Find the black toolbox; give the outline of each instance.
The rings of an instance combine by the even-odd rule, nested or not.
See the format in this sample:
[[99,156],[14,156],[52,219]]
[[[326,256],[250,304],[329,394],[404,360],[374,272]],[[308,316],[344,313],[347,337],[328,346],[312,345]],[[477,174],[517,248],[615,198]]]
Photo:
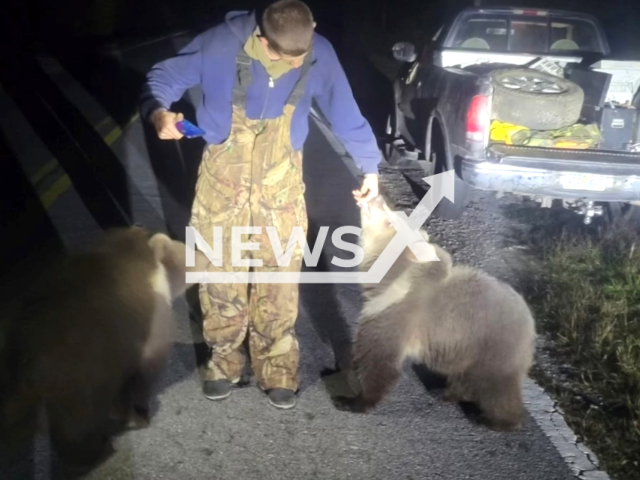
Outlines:
[[638,137],[640,125],[639,118],[640,109],[632,108],[628,108],[616,107],[607,105],[601,110],[600,127],[602,137],[599,148],[607,150],[630,151],[632,147],[640,142]]

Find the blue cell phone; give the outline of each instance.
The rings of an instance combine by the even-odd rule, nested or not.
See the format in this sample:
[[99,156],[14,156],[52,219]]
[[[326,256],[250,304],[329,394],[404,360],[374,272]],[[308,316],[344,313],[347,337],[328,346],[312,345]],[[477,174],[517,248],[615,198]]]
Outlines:
[[196,137],[203,136],[206,132],[186,119],[176,123],[176,127],[178,131],[188,138],[192,138]]

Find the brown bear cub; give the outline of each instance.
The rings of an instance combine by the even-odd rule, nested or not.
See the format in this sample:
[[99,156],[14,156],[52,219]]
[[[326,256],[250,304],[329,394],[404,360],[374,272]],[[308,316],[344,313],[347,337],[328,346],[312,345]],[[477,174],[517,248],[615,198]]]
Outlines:
[[[451,257],[440,247],[430,243],[423,247],[441,260],[420,262],[407,246],[380,284],[362,284],[364,302],[354,343],[351,372],[360,393],[354,397],[339,396],[333,400],[338,409],[363,413],[372,410],[399,382],[403,362],[408,358],[447,378],[446,398],[451,401],[475,403],[482,412],[481,421],[496,430],[516,430],[522,427],[524,409],[521,394],[522,384],[532,364],[536,334],[534,320],[524,299],[508,285],[478,270],[462,266],[453,266]],[[361,209],[362,231],[360,242],[365,254],[360,270],[367,271],[397,232],[384,213],[391,210],[380,195]],[[422,228],[420,232],[427,242],[429,237]]]
[[67,255],[40,279],[12,324],[7,344],[10,351],[5,355],[12,376],[10,393],[2,401],[2,429],[12,438],[4,437],[13,443],[30,438],[38,430],[35,421],[42,406],[54,449],[65,466],[82,469],[89,468],[109,456],[111,436],[128,428],[143,427],[148,423],[146,415],[152,389],[163,372],[171,350],[172,301],[187,290],[186,271],[206,271],[207,259],[201,251],[195,251],[195,267],[186,267],[186,245],[159,233],[151,236],[143,227],[110,229],[88,250]]

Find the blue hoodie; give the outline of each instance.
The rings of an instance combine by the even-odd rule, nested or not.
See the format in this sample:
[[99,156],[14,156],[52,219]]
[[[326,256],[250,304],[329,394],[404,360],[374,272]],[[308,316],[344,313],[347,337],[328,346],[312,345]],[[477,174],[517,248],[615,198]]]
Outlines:
[[[208,143],[221,144],[230,134],[232,110],[232,93],[236,68],[236,54],[256,28],[255,15],[249,12],[230,12],[222,23],[198,35],[174,57],[157,63],[148,74],[141,101],[141,116],[146,119],[155,108],[162,107],[168,109],[183,96],[186,90],[199,84],[203,90],[202,103],[197,106],[197,124],[207,132],[204,138]],[[329,122],[334,133],[363,173],[377,173],[381,155],[370,125],[360,112],[343,69],[331,44],[327,39],[314,33],[314,61],[311,65],[305,91],[295,110],[291,128],[291,142],[294,149],[301,150],[308,134],[309,127],[308,118],[313,98]],[[285,102],[300,74],[300,69],[294,69],[275,80],[273,89],[268,87],[269,77],[264,67],[258,61],[252,61],[252,82],[247,89],[246,113],[249,118],[275,118],[282,114]]]

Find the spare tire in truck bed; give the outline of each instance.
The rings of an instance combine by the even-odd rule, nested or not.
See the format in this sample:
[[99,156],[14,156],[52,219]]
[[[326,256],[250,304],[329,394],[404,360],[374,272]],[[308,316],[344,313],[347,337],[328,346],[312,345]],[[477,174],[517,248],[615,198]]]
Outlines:
[[577,123],[580,117],[584,98],[584,92],[580,86],[566,79],[533,69],[520,68],[522,69],[499,69],[489,73],[494,87],[492,99],[492,119],[525,127],[534,130],[553,130],[563,128]]

